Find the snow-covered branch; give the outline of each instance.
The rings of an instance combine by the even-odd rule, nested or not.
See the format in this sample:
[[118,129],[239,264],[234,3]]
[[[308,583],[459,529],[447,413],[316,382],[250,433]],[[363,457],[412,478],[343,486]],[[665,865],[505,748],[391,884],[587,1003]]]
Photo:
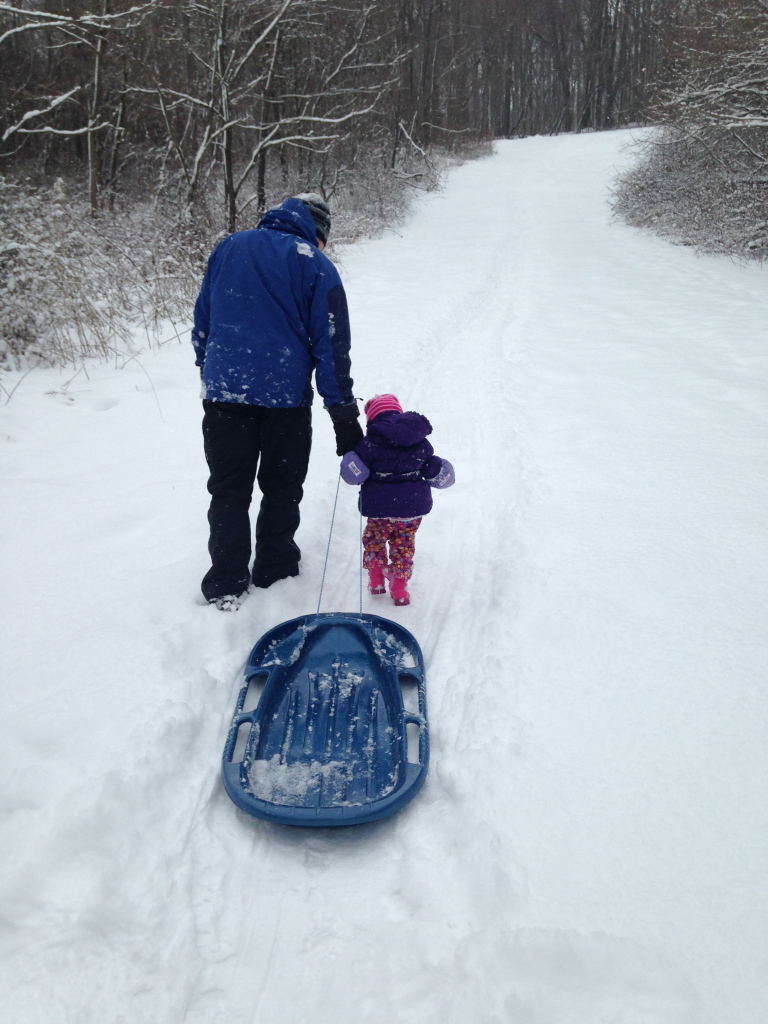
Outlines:
[[27,111],[17,123],[9,127],[4,133],[2,137],[3,142],[16,132],[22,131],[22,126],[32,119],[50,113],[81,91],[82,86],[75,86],[74,88],[63,94],[51,100],[48,106],[44,108]]
[[253,42],[242,57],[236,64],[230,77],[232,81],[236,81],[242,70],[258,48],[268,37],[283,18],[288,9],[297,1],[295,0],[284,0],[283,4],[268,25],[262,32]]

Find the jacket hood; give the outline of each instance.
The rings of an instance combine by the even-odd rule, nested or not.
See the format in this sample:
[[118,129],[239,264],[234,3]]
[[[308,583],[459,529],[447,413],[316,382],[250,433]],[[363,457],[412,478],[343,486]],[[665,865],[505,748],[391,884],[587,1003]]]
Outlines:
[[426,417],[418,413],[410,411],[404,412],[387,411],[378,415],[373,421],[368,424],[368,436],[376,443],[404,447],[409,447],[417,444],[424,440],[426,436],[432,432],[432,427]]
[[278,206],[266,212],[258,224],[259,229],[265,228],[295,235],[312,244],[317,245],[317,235],[314,221],[308,207],[300,200],[292,197],[285,200]]

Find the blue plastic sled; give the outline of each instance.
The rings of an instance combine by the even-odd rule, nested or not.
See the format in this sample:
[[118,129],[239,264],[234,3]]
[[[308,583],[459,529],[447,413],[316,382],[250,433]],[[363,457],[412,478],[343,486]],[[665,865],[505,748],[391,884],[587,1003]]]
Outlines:
[[[223,778],[226,792],[239,808],[259,818],[290,825],[322,827],[358,824],[394,814],[416,795],[427,774],[429,750],[423,654],[413,636],[399,624],[372,614],[311,614],[278,625],[263,636],[251,651],[223,756]],[[263,689],[254,710],[242,710],[251,702],[261,683]],[[239,760],[233,760],[246,732],[248,736]],[[404,707],[403,693],[407,694],[411,709]],[[409,762],[408,725],[412,730]]]

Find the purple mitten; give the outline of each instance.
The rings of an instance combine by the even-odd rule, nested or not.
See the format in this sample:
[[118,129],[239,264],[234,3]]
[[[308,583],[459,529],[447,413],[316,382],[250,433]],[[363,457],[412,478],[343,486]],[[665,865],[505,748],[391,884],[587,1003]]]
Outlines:
[[370,471],[355,451],[349,451],[343,457],[341,463],[341,474],[342,478],[346,483],[354,485],[362,484],[370,475]]
[[441,467],[437,475],[431,479],[427,479],[427,483],[432,487],[438,489],[444,489],[452,486],[455,482],[455,475],[453,467],[449,461],[443,459],[441,462]]

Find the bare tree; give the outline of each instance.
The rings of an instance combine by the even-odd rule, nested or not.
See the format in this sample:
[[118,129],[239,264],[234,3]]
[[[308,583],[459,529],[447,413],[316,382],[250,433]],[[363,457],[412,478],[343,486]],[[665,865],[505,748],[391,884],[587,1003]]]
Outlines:
[[[192,83],[172,82],[158,63],[152,70],[154,87],[134,86],[131,91],[154,97],[165,127],[168,149],[173,153],[185,184],[187,205],[191,208],[200,185],[217,167],[221,170],[228,229],[234,231],[240,212],[253,203],[264,209],[266,156],[273,147],[301,147],[317,151],[340,139],[354,123],[371,114],[392,80],[391,63],[368,56],[381,36],[368,37],[367,29],[380,4],[325,5],[319,20],[315,5],[303,0],[261,0],[245,4],[230,0],[190,4],[184,30],[192,26],[193,42],[188,44],[195,70]],[[336,21],[335,52],[329,52],[322,30],[334,14],[345,14]],[[170,25],[161,56],[179,42],[179,23]],[[257,177],[256,191],[244,200],[242,196],[255,170]]]
[[[101,0],[100,12],[72,15],[16,6],[8,2],[0,2],[0,16],[11,23],[0,35],[0,47],[17,41],[21,34],[43,35],[42,46],[59,57],[65,50],[78,49],[89,69],[86,80],[57,94],[27,95],[24,113],[5,128],[2,138],[4,144],[15,136],[34,135],[51,135],[85,138],[87,147],[87,191],[91,210],[94,215],[98,207],[100,167],[97,151],[99,135],[110,129],[119,134],[120,124],[114,125],[104,111],[104,79],[106,54],[116,35],[129,36],[149,14],[160,5],[161,0],[147,0],[124,10],[110,11],[109,0]],[[74,109],[78,111],[77,124],[73,126],[62,125],[61,115]]]

